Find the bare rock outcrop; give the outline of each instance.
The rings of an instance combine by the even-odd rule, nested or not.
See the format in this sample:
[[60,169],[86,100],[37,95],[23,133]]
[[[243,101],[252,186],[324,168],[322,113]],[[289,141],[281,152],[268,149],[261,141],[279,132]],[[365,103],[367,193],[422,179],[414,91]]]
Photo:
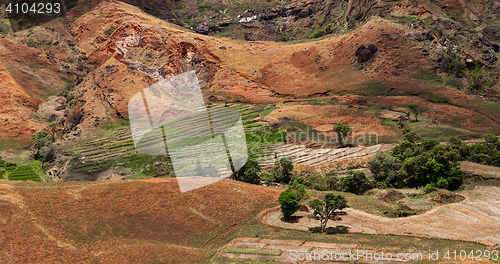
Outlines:
[[365,47],[363,44],[356,50],[355,55],[358,59],[358,63],[363,63],[371,59],[371,58],[378,50],[378,48],[373,44],[368,45],[368,47]]

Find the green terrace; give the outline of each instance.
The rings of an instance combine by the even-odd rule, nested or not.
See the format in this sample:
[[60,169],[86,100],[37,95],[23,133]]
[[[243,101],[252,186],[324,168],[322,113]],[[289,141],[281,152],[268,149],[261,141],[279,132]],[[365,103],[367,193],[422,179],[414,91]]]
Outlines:
[[0,178],[6,179],[14,181],[35,181],[39,182],[43,181],[39,174],[34,171],[33,167],[24,165],[25,166],[19,166],[16,164],[7,162],[0,160]]
[[[68,180],[97,180],[100,174],[111,169],[115,173],[134,179],[165,177],[175,177],[168,151],[166,156],[162,155],[152,156],[138,153],[133,140],[130,127],[123,127],[109,132],[107,135],[98,139],[80,143],[69,149],[64,150],[63,152],[74,157],[68,167]],[[234,109],[240,113],[245,131],[249,153],[257,157],[270,156],[273,152],[270,147],[275,142],[282,142],[284,138],[284,133],[276,129],[271,129],[259,123],[259,119],[269,112],[267,106],[253,106],[241,104],[232,104],[226,107]],[[208,130],[200,125],[206,125],[208,119],[203,115],[179,121],[174,129],[165,129],[169,138],[181,138],[181,142],[176,142],[175,146],[189,146],[182,154],[188,159],[192,153],[197,153],[201,148],[195,144],[206,137],[199,138],[199,131]],[[220,120],[219,125],[226,126],[231,124],[223,118],[223,111],[214,111],[224,109],[224,104],[217,104],[207,108],[212,115],[212,120]],[[158,140],[154,134],[147,134],[140,141],[140,148],[147,148],[154,145]],[[266,141],[262,140],[266,134]]]

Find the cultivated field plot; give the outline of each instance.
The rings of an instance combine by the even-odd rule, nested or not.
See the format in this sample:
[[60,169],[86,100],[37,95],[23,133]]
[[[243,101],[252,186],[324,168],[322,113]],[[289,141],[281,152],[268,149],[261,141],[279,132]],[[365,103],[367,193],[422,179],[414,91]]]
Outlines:
[[40,182],[43,181],[40,177],[33,169],[31,166],[18,166],[15,164],[10,164],[3,161],[0,161],[0,179],[4,178],[4,177],[9,180],[26,181],[36,181]]
[[18,166],[16,169],[8,174],[8,180],[15,180],[20,181],[18,180],[26,181],[28,180],[33,181],[37,181],[41,182],[42,180],[38,174],[34,172],[32,167],[30,166]]
[[261,261],[292,262],[301,263],[304,261],[297,261],[298,257],[291,254],[291,251],[315,253],[314,252],[320,253],[325,250],[330,252],[339,253],[348,253],[351,251],[356,250],[357,244],[339,244],[329,243],[307,242],[303,240],[283,240],[271,239],[249,238],[245,238],[236,238],[226,245],[221,256],[232,259],[245,259]]
[[[500,244],[500,188],[478,186],[473,190],[460,192],[466,199],[458,203],[438,206],[423,214],[402,218],[388,218],[367,213],[359,210],[347,209],[348,215],[342,217],[342,221],[328,221],[328,227],[347,229],[349,233],[358,232],[373,234],[391,234],[416,236],[471,241],[491,246]],[[305,231],[319,226],[319,222],[305,217],[294,223],[283,222],[281,212],[277,211],[262,219],[265,224]]]
[[[153,156],[137,153],[130,127],[123,127],[110,133],[106,136],[95,140],[84,142],[65,150],[66,153],[72,155],[79,155],[80,162],[69,165],[69,178],[72,180],[88,180],[86,181],[117,179],[111,175],[121,175],[117,178],[130,178],[171,177],[175,176],[172,169],[170,157],[161,155]],[[248,105],[235,104],[228,107],[237,110],[240,114],[246,131],[260,125],[254,119],[260,115]],[[183,138],[190,138],[190,135],[196,135],[195,131],[207,128],[193,127],[193,124],[206,124],[195,119],[190,122],[183,124],[179,127],[179,133],[184,133]],[[145,136],[141,140],[141,149],[147,149],[149,144],[156,144],[158,141],[154,134]],[[188,158],[199,151],[198,146],[194,145],[184,151],[183,155]],[[224,105],[215,105],[208,109],[212,110],[218,108],[225,109]],[[195,164],[196,160],[191,161]]]
[[[361,162],[365,161],[367,162],[373,155],[379,151],[384,151],[390,149],[393,145],[385,144],[381,144],[368,147],[338,148],[325,148],[321,149],[307,148],[306,145],[289,144],[277,145],[274,150],[277,154],[278,159],[284,157],[288,157],[293,159],[293,163],[297,165],[314,166],[324,163],[328,163],[330,165],[340,165],[343,163],[357,161]],[[274,156],[262,162],[261,166],[266,167],[273,166],[276,160]]]
[[[369,250],[361,248],[359,244],[349,243],[335,243],[315,242],[299,239],[292,240],[286,239],[270,239],[258,238],[240,237],[233,240],[224,247],[221,253],[221,257],[234,260],[245,260],[250,261],[241,263],[262,263],[259,261],[272,261],[272,263],[297,263],[304,264],[337,263],[406,263],[429,260],[429,254],[424,250],[421,252],[414,252],[406,255],[406,259],[404,253],[378,250]],[[384,258],[380,258],[381,254],[384,254]],[[491,263],[484,260],[483,263]]]

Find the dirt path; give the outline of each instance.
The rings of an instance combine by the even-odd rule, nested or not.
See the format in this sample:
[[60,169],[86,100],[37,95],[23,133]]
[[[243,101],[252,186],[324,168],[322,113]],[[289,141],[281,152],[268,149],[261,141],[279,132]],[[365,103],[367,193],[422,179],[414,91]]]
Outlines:
[[[472,241],[491,246],[500,245],[500,187],[477,187],[473,190],[459,193],[467,198],[459,203],[438,206],[424,214],[402,218],[388,218],[348,208],[348,215],[343,217],[342,221],[329,221],[328,226],[333,227],[342,226],[347,227],[348,232],[359,232],[373,234],[389,234],[408,235]],[[266,224],[283,228],[307,231],[311,228],[320,226],[318,221],[301,216],[295,224],[281,221],[281,211],[276,211],[264,217],[263,222]]]

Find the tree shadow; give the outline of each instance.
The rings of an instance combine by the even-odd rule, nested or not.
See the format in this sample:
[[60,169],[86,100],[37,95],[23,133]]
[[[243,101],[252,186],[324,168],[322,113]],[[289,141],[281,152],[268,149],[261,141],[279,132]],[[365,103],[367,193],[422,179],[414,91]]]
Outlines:
[[303,218],[303,216],[289,216],[291,217],[287,218],[282,217],[281,220],[281,221],[289,223],[298,223],[301,218]]
[[[326,229],[326,233],[329,234],[344,234],[348,233],[351,228],[347,226],[339,225],[338,225],[334,227],[327,227]],[[319,226],[317,227],[313,227],[309,228],[309,231],[313,233],[320,233],[321,229]]]

